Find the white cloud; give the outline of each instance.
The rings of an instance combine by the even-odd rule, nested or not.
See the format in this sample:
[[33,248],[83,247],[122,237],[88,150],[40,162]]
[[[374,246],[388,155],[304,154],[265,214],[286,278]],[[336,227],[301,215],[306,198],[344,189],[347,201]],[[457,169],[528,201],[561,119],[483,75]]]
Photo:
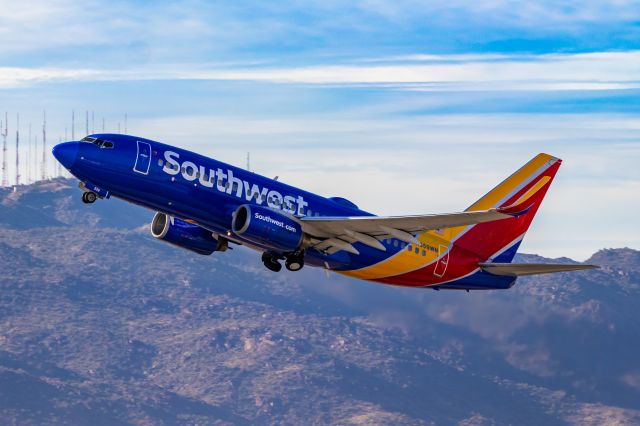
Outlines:
[[227,80],[281,83],[335,85],[369,85],[397,87],[407,90],[471,90],[476,91],[529,90],[608,90],[636,88],[640,86],[640,51],[604,52],[582,54],[557,54],[520,57],[514,56],[498,61],[493,60],[493,54],[486,58],[476,55],[472,59],[460,60],[456,55],[451,62],[422,62],[418,63],[329,65],[277,68],[260,67],[228,69],[211,69],[189,66],[118,70],[87,68],[67,69],[45,68],[0,68],[0,88],[18,87],[45,81],[64,80],[85,81],[164,80],[206,80],[223,81]]
[[515,0],[451,1],[393,0],[359,0],[347,3],[339,1],[307,2],[296,0],[280,2],[209,2],[190,0],[181,3],[89,0],[82,2],[70,0],[32,0],[28,2],[4,1],[0,10],[0,53],[46,52],[53,48],[62,49],[83,46],[89,50],[126,49],[133,45],[141,45],[151,58],[179,58],[186,50],[199,58],[205,51],[231,52],[236,48],[254,48],[270,42],[286,48],[297,44],[300,50],[313,50],[305,44],[335,47],[375,35],[386,41],[391,40],[400,45],[410,43],[412,38],[449,32],[464,40],[471,40],[481,34],[486,40],[552,36],[587,38],[598,31],[614,31],[620,36],[635,40],[632,23],[639,21],[640,0],[583,1],[573,0],[558,2],[543,0],[523,2]]

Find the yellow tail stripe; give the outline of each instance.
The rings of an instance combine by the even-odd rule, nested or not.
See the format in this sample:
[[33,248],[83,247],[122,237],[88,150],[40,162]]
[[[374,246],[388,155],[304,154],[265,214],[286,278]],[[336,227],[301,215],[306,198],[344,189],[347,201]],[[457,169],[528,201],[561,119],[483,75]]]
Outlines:
[[538,170],[549,163],[556,158],[548,154],[541,153],[535,157],[495,188],[467,209],[465,211],[487,210],[495,206],[503,199]]
[[545,176],[542,178],[522,196],[513,204],[514,206],[519,205],[523,203],[534,195],[539,190],[551,180],[550,176]]

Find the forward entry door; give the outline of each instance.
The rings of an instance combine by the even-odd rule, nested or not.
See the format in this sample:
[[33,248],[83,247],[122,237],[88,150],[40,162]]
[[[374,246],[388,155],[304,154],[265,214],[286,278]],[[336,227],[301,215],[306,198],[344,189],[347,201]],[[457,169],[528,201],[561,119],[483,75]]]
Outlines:
[[138,173],[142,174],[147,175],[149,171],[151,160],[151,147],[149,143],[141,141],[137,141],[137,154],[136,159],[133,170]]

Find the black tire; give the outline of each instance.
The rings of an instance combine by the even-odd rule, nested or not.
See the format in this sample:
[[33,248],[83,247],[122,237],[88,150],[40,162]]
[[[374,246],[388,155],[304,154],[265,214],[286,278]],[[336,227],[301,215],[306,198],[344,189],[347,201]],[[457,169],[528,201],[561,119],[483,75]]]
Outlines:
[[277,260],[273,259],[272,260],[268,260],[264,261],[264,264],[266,268],[274,272],[279,272],[282,268],[282,266]]
[[82,196],[82,201],[87,204],[91,204],[95,202],[97,199],[97,194],[93,192],[84,192]]
[[298,271],[302,269],[304,265],[304,261],[302,257],[291,257],[286,260],[285,265],[288,270],[293,272]]

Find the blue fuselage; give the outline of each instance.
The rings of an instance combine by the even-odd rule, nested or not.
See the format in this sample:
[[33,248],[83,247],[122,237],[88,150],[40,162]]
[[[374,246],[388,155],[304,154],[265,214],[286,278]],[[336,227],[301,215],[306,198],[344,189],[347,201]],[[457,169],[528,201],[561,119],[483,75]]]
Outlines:
[[[95,134],[89,138],[111,142],[111,146],[101,146],[90,141],[69,142],[58,145],[54,153],[60,162],[75,176],[103,196],[114,196],[139,205],[180,218],[197,222],[201,226],[220,235],[229,235],[231,239],[254,247],[239,237],[230,234],[233,214],[239,206],[245,204],[263,206],[298,217],[309,216],[371,216],[372,214],[361,210],[347,200],[340,198],[326,198],[240,168],[186,150],[143,138],[116,134]],[[376,258],[383,258],[402,248],[389,244],[386,253],[358,243],[359,256],[341,252],[330,255],[311,249],[305,252],[305,261],[315,266],[329,266],[333,269],[350,268],[369,265]]]

